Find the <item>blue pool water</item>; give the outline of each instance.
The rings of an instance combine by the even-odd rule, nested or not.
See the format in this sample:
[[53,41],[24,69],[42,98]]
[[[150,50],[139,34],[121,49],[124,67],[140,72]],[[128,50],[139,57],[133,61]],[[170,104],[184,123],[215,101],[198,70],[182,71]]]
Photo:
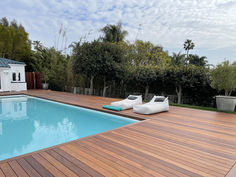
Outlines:
[[73,140],[95,134],[119,127],[136,122],[135,120],[101,112],[68,105],[37,98],[26,96],[11,96],[9,97],[0,97],[0,160],[2,160],[20,155],[38,150]]

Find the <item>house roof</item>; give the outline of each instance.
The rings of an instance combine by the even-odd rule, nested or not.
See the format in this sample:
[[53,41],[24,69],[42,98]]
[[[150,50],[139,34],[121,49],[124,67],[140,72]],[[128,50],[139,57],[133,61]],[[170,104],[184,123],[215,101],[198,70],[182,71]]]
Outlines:
[[10,68],[9,64],[24,64],[25,66],[25,63],[23,62],[21,62],[13,60],[2,58],[0,58],[0,67],[6,68]]

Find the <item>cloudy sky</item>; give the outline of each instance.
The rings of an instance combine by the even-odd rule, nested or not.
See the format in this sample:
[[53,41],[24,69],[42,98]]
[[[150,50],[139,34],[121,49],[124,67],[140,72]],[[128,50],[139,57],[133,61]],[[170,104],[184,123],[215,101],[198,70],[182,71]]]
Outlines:
[[[196,46],[192,52],[202,56],[207,56],[209,63],[215,64],[219,63],[225,59],[232,61],[236,61],[236,0],[0,0],[0,17],[6,17],[10,20],[15,19],[24,26],[31,40],[38,40],[47,46],[53,46],[57,45],[59,49],[66,43],[68,46],[72,41],[77,41],[86,36],[87,41],[95,39],[100,35],[99,30],[107,24],[114,24],[121,20],[123,24],[123,28],[129,32],[127,38],[131,43],[136,39],[140,39],[161,45],[172,54],[172,52],[184,52],[183,48],[183,44],[186,39],[192,39]],[[61,26],[66,32],[66,36],[62,42],[62,37],[58,39],[58,32]]]

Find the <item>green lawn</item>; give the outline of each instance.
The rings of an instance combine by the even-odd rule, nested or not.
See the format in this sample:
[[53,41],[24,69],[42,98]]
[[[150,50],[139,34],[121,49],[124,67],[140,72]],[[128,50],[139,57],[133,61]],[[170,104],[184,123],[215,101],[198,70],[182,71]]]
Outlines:
[[191,105],[183,104],[170,103],[171,106],[174,106],[183,107],[195,109],[206,110],[210,111],[223,112],[227,113],[236,114],[236,111],[232,112],[219,111],[215,108],[210,107],[196,106]]

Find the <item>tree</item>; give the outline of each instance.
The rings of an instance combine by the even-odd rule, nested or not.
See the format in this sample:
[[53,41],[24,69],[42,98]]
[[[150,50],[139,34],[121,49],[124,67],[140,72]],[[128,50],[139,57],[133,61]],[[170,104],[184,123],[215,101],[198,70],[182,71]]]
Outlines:
[[137,40],[134,45],[131,45],[129,51],[130,52],[129,56],[130,60],[130,64],[134,65],[135,66],[144,65],[142,66],[149,65],[163,65],[170,64],[171,61],[167,53],[168,52],[163,51],[163,49],[161,46],[155,45],[150,42],[146,42],[139,40]]
[[87,77],[88,78],[90,78],[90,93],[88,94],[92,95],[93,91],[94,83],[94,77],[98,75],[100,70],[101,70],[102,65],[102,61],[100,53],[101,51],[101,47],[100,42],[95,40],[96,41],[90,42],[92,43],[86,42],[82,44],[79,42],[74,45],[73,50],[73,56],[72,70],[74,74],[81,74]]
[[42,45],[39,41],[34,41],[33,43],[34,47],[34,51],[32,51],[31,61],[31,66],[33,69],[33,71],[40,72],[42,73],[42,78],[45,83],[49,83],[51,89],[56,90],[64,90],[65,86],[67,82],[67,77],[68,71],[67,69],[69,61],[69,58],[63,55],[60,51],[56,51],[55,48],[47,48]]
[[0,57],[13,59],[18,61],[22,61],[26,63],[28,65],[29,61],[30,63],[31,46],[30,42],[28,38],[28,33],[27,33],[22,25],[18,25],[16,21],[14,20],[9,24],[8,20],[5,17],[0,20]]
[[185,54],[181,54],[180,52],[178,53],[173,53],[173,55],[171,57],[171,61],[172,65],[185,65],[186,63],[186,61]]
[[165,78],[167,83],[167,84],[171,85],[173,84],[175,88],[175,91],[177,95],[178,99],[178,104],[181,104],[182,102],[182,97],[183,91],[185,88],[189,88],[194,87],[194,84],[200,82],[199,80],[200,74],[205,74],[205,68],[192,65],[178,65],[180,66],[175,66],[169,67],[171,68],[165,71],[170,73],[166,74],[168,77]]
[[107,42],[102,42],[101,45],[102,46],[100,54],[102,59],[102,65],[101,69],[99,73],[100,77],[103,78],[103,95],[105,98],[106,92],[106,91],[109,86],[108,82],[120,77],[120,73],[121,75],[123,73],[123,69],[124,55],[122,49],[117,45],[113,43]]
[[100,30],[103,34],[103,37],[99,37],[103,40],[101,41],[111,42],[115,42],[115,43],[123,41],[124,39],[128,34],[128,32],[124,30],[122,30],[122,23],[120,22],[119,21],[117,25],[113,25],[109,24],[104,27]]
[[195,45],[192,41],[192,40],[187,39],[184,43],[184,48],[186,51],[186,56],[188,59],[189,55],[189,51],[193,49],[195,46]]
[[153,65],[149,65],[147,66],[140,66],[136,67],[135,74],[136,80],[143,85],[144,85],[145,89],[144,100],[147,100],[148,93],[149,91],[149,87],[152,82],[155,81],[156,77],[155,67],[151,66]]
[[105,96],[107,88],[108,88],[107,82],[110,81],[116,77],[122,70],[121,64],[123,61],[123,53],[121,48],[116,44],[108,42],[92,41],[94,42],[89,43],[89,42],[84,43],[80,46],[79,42],[73,50],[73,56],[74,60],[73,65],[73,72],[76,74],[81,73],[79,74],[84,74],[85,76],[90,78],[90,87],[91,93],[89,94],[92,94],[93,90],[93,81],[95,76],[98,78],[102,78],[103,82],[103,96]]
[[211,86],[219,91],[224,90],[226,96],[230,96],[232,92],[232,91],[236,90],[236,65],[234,64],[230,64],[230,62],[228,61],[224,61],[224,62],[216,66],[216,68],[212,69],[210,73],[211,85]]
[[205,66],[203,67],[207,66],[208,61],[206,59],[208,58],[205,56],[199,57],[199,56],[195,54],[196,55],[191,55],[190,53],[188,60],[190,65],[191,64],[198,66]]
[[0,24],[3,26],[8,27],[9,25],[9,23],[6,17],[2,17],[4,18],[0,19]]

